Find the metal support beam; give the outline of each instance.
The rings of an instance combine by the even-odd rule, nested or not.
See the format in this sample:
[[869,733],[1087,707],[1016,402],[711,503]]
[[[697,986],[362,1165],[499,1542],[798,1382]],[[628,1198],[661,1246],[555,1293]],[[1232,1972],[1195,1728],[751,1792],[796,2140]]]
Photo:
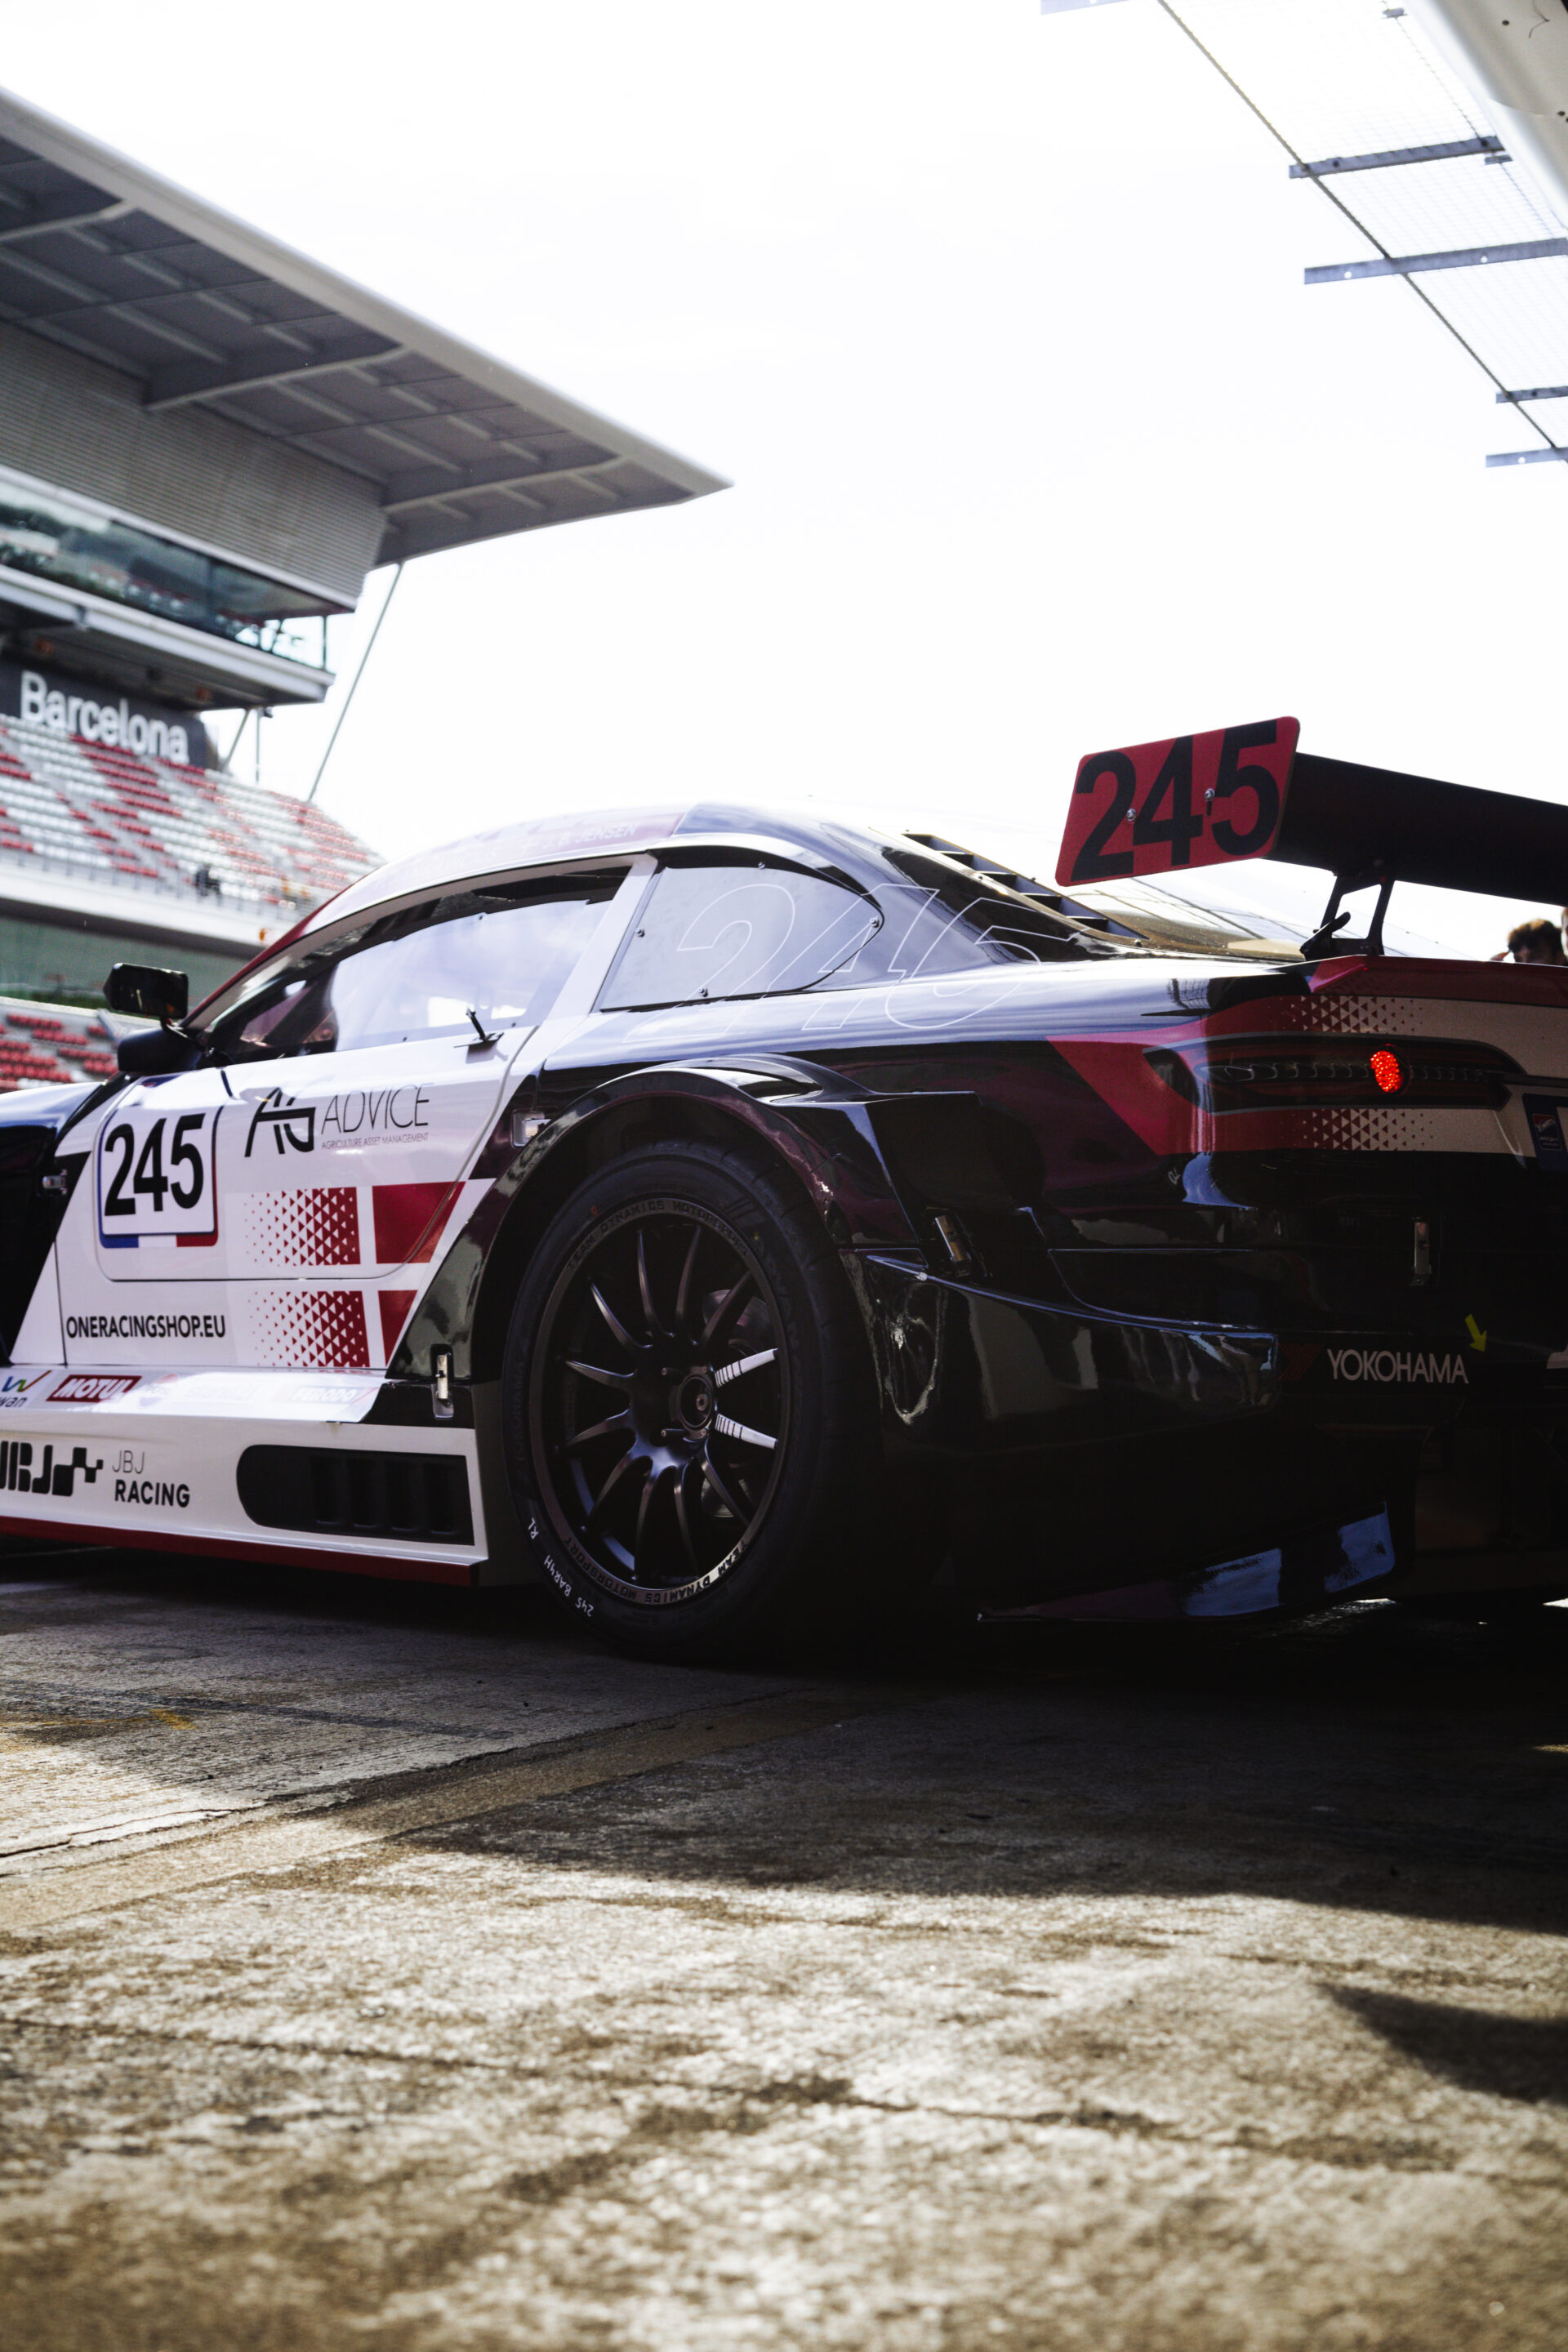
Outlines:
[[110,200],[90,210],[71,209],[56,214],[37,215],[22,224],[0,229],[0,246],[53,231],[69,230],[91,224],[100,223],[132,213],[135,208],[128,202]]
[[1489,134],[1452,142],[1292,163],[1288,175],[1294,179],[1317,179],[1346,173],[1379,169],[1484,154],[1500,162],[1508,160],[1500,139]]
[[[388,339],[364,331],[331,356],[300,357],[290,362],[264,347],[234,356],[228,365],[176,362],[153,370],[142,404],[148,409],[160,410],[246,390],[294,382],[309,376],[397,355],[404,347]],[[286,321],[289,333],[317,321]]]
[[1389,257],[1347,264],[1307,268],[1303,280],[1308,286],[1394,276],[1407,277],[1425,272],[1478,267],[1482,265],[1568,257],[1568,237],[1558,237],[1405,257]]
[[1537,449],[1489,455],[1484,462],[1489,468],[1552,462],[1568,462],[1568,446],[1550,445]]
[[405,569],[404,562],[396,563],[384,599],[345,696],[309,793],[305,797],[307,805],[313,803],[320,785],[384,623]]
[[529,494],[537,486],[570,479],[590,480],[596,473],[613,469],[625,462],[617,457],[555,468],[537,468],[531,472],[491,477],[473,476],[458,479],[438,490],[414,497],[384,500],[382,511],[392,518],[423,508],[447,505],[457,500],[488,492]]
[[1514,390],[1500,390],[1494,396],[1498,404],[1515,404],[1551,399],[1568,398],[1568,385],[1537,387]]

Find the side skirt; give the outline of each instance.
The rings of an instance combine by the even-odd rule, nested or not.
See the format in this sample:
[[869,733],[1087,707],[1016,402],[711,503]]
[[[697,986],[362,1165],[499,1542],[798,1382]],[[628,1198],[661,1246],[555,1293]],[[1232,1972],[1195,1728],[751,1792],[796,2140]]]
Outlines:
[[359,1574],[467,1586],[485,1580],[491,1566],[477,1435],[467,1416],[444,1426],[386,1426],[367,1419],[381,1382],[228,1373],[155,1376],[45,1367],[18,1372],[0,1420],[0,1536],[271,1560]]
[[1024,1620],[1151,1621],[1232,1619],[1333,1607],[1350,1594],[1386,1581],[1394,1570],[1394,1545],[1386,1510],[1360,1520],[1289,1536],[1277,1547],[1205,1568],[1136,1584],[1035,1602],[1020,1608],[982,1612],[982,1623]]
[[106,1547],[199,1555],[465,1588],[479,1584],[482,1561],[411,1559],[390,1554],[368,1555],[268,1542],[263,1536],[253,1540],[145,1528],[105,1528],[84,1526],[63,1527],[58,1520],[0,1517],[0,1536],[46,1539],[69,1549],[79,1549],[82,1538],[100,1538]]

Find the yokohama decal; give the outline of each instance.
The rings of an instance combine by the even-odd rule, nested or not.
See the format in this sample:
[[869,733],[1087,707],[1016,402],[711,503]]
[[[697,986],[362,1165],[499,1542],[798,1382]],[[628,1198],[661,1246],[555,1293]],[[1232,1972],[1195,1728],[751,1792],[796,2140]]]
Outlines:
[[1468,1374],[1462,1354],[1349,1348],[1327,1349],[1332,1377],[1336,1380],[1380,1383],[1419,1382],[1444,1385],[1458,1383],[1468,1386]]

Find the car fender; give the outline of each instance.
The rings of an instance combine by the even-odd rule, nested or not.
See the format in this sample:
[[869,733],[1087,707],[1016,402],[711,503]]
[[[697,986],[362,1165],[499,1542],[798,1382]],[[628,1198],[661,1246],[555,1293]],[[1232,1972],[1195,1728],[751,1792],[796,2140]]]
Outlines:
[[489,1192],[450,1246],[400,1343],[389,1377],[427,1378],[432,1347],[450,1347],[458,1381],[497,1379],[511,1301],[538,1239],[566,1198],[595,1169],[647,1142],[681,1136],[759,1145],[820,1218],[837,1246],[849,1258],[868,1248],[922,1257],[917,1227],[877,1134],[872,1113],[881,1098],[808,1062],[770,1055],[713,1063],[680,1063],[619,1074],[571,1097],[559,1074],[547,1071],[509,1103],[474,1171],[491,1179]]

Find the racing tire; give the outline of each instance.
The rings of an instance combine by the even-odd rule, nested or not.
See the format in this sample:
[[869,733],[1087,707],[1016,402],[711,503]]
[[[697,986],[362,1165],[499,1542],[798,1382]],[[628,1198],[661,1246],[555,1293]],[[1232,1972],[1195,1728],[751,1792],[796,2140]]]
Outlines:
[[823,1228],[788,1184],[752,1154],[706,1143],[668,1142],[612,1163],[577,1188],[542,1235],[513,1307],[502,1374],[502,1430],[509,1476],[528,1545],[558,1603],[603,1639],[648,1658],[693,1663],[753,1656],[858,1621],[880,1461],[870,1350],[844,1270]]

